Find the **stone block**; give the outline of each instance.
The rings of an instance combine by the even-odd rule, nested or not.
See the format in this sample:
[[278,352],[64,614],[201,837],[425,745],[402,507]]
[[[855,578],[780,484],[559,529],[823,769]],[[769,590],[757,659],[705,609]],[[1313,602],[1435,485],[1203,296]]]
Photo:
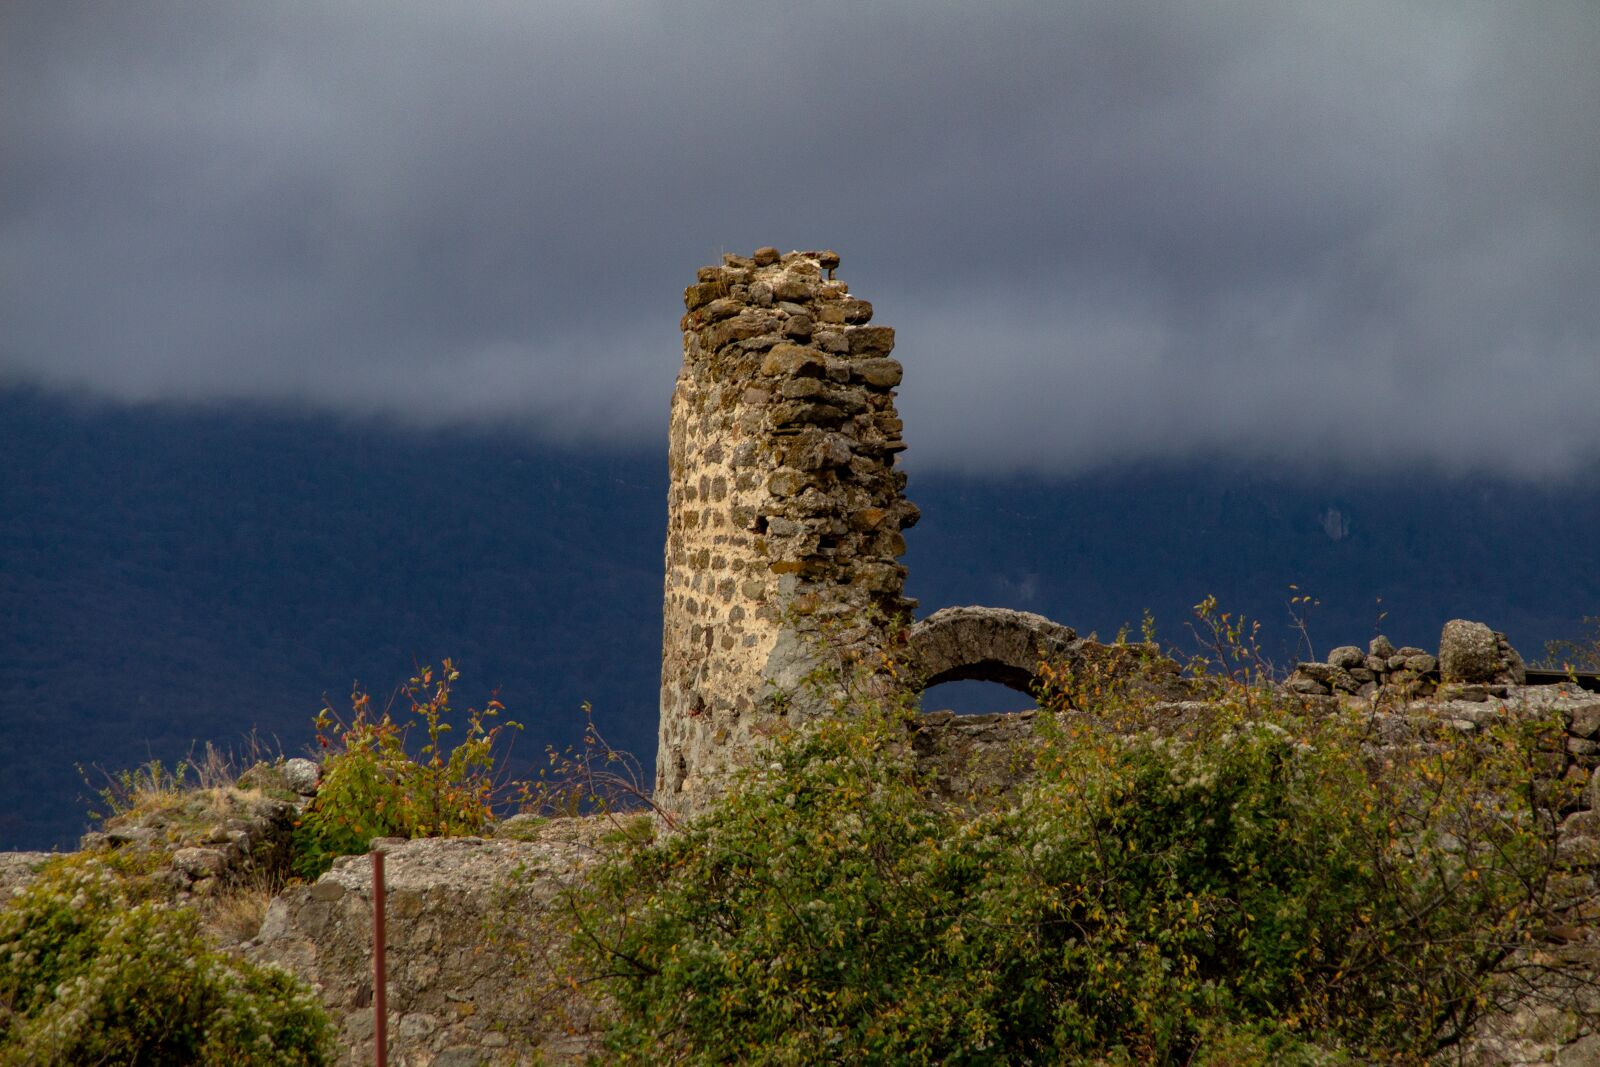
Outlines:
[[1442,681],[1449,683],[1482,684],[1493,682],[1499,670],[1498,646],[1493,632],[1483,623],[1455,618],[1446,623],[1441,634],[1439,660]]
[[223,873],[228,867],[227,857],[223,851],[216,849],[197,847],[178,848],[172,855],[172,863],[174,867],[192,879],[215,877]]
[[830,324],[860,324],[870,321],[873,313],[872,305],[867,301],[856,299],[846,299],[838,301],[819,303],[816,310],[816,315],[819,322]]
[[764,357],[760,366],[760,373],[767,376],[777,376],[823,378],[826,368],[825,356],[814,349],[790,343],[779,343],[771,348]]
[[785,401],[771,406],[770,411],[771,424],[775,427],[820,426],[835,426],[847,419],[847,414],[843,409],[829,404],[800,401]]
[[891,358],[871,358],[861,360],[853,365],[850,370],[854,376],[873,388],[888,389],[899,385],[903,376],[903,367],[898,361]]
[[1340,646],[1331,650],[1326,658],[1326,662],[1330,665],[1347,670],[1364,667],[1366,654],[1356,646]]
[[1572,708],[1569,717],[1569,732],[1578,738],[1593,738],[1600,737],[1600,698],[1589,700]]
[[726,287],[720,282],[700,283],[687,287],[684,294],[684,301],[686,309],[692,312],[723,295]]
[[781,301],[809,302],[817,295],[818,287],[816,280],[792,273],[777,276],[772,282],[773,297]]
[[847,332],[848,349],[850,356],[886,356],[893,350],[895,335],[892,327],[878,326],[858,326]]

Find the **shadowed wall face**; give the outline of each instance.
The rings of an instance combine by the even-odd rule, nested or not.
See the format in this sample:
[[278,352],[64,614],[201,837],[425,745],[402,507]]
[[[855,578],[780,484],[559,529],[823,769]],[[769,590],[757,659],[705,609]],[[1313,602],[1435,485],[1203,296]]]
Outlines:
[[660,730],[655,796],[666,809],[693,814],[718,794],[728,775],[747,762],[752,746],[792,715],[809,715],[826,707],[827,695],[809,693],[802,680],[818,663],[818,639],[824,632],[836,652],[872,654],[887,636],[872,620],[909,614],[915,603],[904,597],[903,536],[920,514],[902,495],[906,476],[894,468],[894,456],[905,448],[893,398],[902,368],[892,357],[894,330],[869,324],[873,308],[831,277],[840,259],[833,252],[779,252],[763,247],[752,257],[726,256],[724,265],[703,268],[685,293],[684,362],[674,391],[669,434],[669,515],[666,547]]

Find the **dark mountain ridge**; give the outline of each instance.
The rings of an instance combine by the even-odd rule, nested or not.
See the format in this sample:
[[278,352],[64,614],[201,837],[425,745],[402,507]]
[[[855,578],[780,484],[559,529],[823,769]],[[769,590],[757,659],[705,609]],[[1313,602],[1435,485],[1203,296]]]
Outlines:
[[[86,788],[74,765],[123,768],[153,757],[172,762],[201,742],[235,745],[252,729],[300,752],[324,693],[339,708],[354,682],[385,695],[418,663],[453,656],[464,669],[463,704],[481,704],[494,688],[526,730],[516,746],[521,761],[577,741],[585,699],[614,744],[654,759],[666,479],[663,450],[631,453],[551,445],[508,432],[428,430],[259,409],[114,407],[16,387],[0,391],[0,747],[0,848],[68,846],[83,828]],[[918,469],[912,452],[908,493],[925,517],[908,535],[909,590],[927,612],[947,604],[982,603],[1033,610],[1106,637],[1151,610],[1164,637],[1180,638],[1191,607],[1207,594],[1266,623],[1265,651],[1281,663],[1295,658],[1298,635],[1285,626],[1290,583],[1322,600],[1308,620],[1316,648],[1368,639],[1379,625],[1398,641],[1431,646],[1447,617],[1483,618],[1531,653],[1600,610],[1600,479],[1552,487],[1404,475],[1380,485],[1225,464],[1126,467],[1069,478],[961,477]],[[993,699],[982,694],[939,693],[941,704]]]

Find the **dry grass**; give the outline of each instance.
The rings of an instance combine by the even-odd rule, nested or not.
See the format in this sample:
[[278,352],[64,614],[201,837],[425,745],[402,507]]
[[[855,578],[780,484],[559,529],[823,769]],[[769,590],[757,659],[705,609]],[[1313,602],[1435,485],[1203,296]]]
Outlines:
[[198,908],[207,939],[220,947],[234,946],[255,937],[260,929],[268,908],[279,887],[266,877],[253,877],[230,885],[204,900]]
[[[241,772],[259,762],[281,758],[281,745],[269,744],[252,731],[237,749],[222,749],[209,741],[169,768],[161,760],[153,759],[132,769],[109,772],[101,768],[79,769],[87,784],[96,790],[102,810],[91,812],[91,816],[109,825],[148,815],[175,814],[187,807],[200,795],[213,799],[223,790],[232,789]],[[96,786],[92,776],[98,776],[103,784]]]

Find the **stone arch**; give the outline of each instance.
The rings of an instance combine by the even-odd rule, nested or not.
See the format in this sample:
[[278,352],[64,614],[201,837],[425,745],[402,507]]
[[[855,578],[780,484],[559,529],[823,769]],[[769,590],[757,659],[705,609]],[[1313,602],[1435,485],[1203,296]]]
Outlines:
[[1037,678],[1037,668],[1042,660],[1065,657],[1075,651],[1080,643],[1074,630],[1037,614],[1009,609],[982,607],[954,607],[941,609],[910,628],[905,651],[907,673],[914,689],[920,691],[945,682],[971,680],[994,682],[1032,696]]

